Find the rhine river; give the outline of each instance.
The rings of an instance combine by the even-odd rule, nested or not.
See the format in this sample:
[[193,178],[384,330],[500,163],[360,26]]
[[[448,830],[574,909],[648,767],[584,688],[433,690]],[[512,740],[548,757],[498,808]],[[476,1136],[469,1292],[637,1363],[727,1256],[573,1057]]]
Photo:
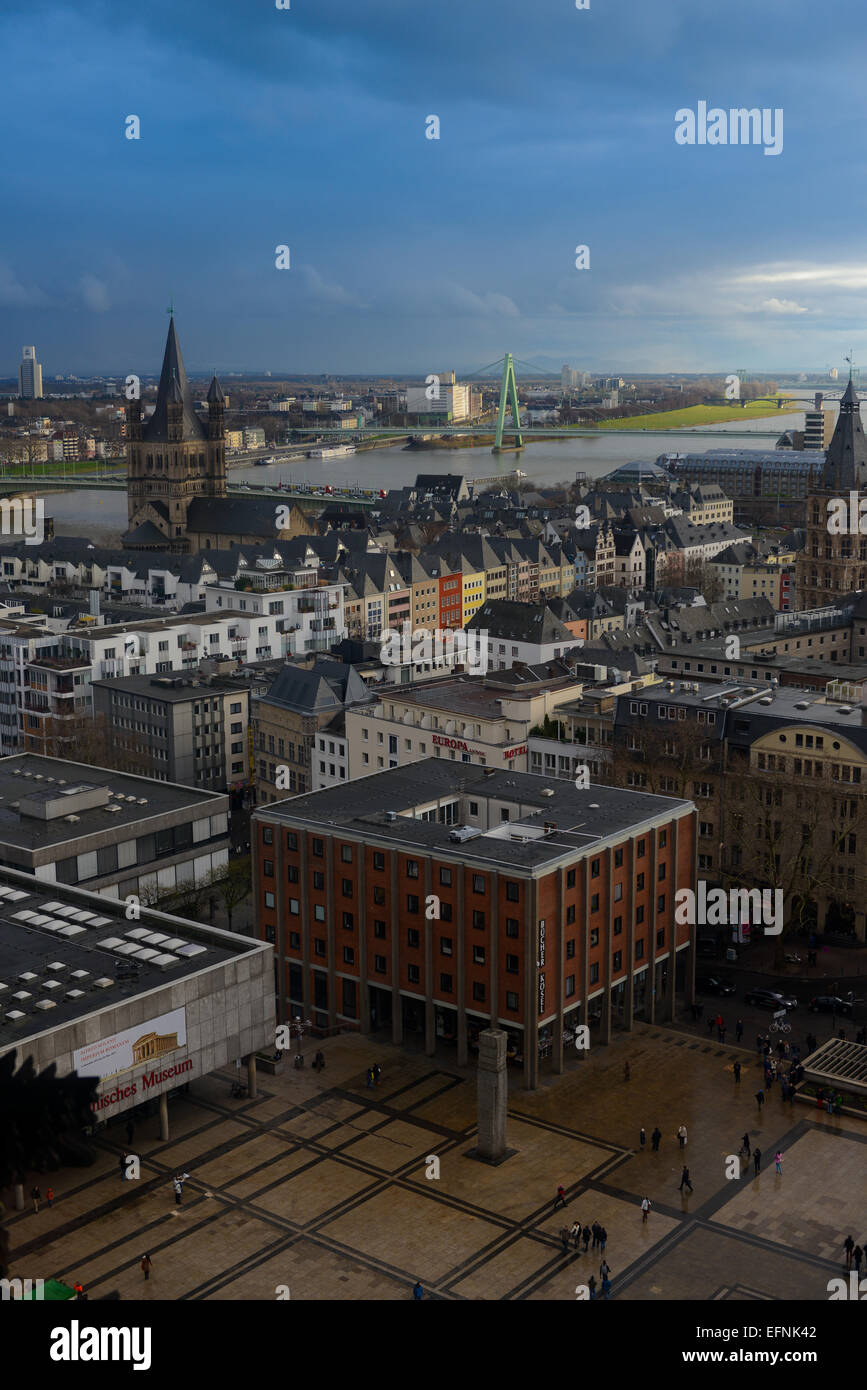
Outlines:
[[[727,446],[734,448],[773,448],[776,436],[755,433],[803,427],[803,413],[784,413],[745,425],[716,426],[707,432],[685,434],[678,431],[607,434],[528,442],[522,453],[494,456],[489,447],[454,449],[406,449],[400,446],[365,451],[340,460],[301,460],[265,466],[229,465],[228,474],[231,483],[275,484],[279,482],[357,486],[373,489],[400,487],[414,481],[417,473],[448,472],[464,474],[467,478],[491,477],[520,468],[529,482],[544,485],[572,482],[580,471],[595,479],[630,461],[653,462],[661,453],[696,452]],[[84,489],[54,493],[46,497],[46,512],[53,517],[57,536],[85,536],[96,544],[118,544],[127,523],[126,497],[124,492]]]

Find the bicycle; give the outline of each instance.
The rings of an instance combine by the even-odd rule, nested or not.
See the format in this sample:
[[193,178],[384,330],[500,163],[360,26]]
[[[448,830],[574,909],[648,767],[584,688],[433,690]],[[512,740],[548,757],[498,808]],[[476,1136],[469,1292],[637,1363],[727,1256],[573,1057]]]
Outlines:
[[788,1033],[792,1032],[792,1025],[784,1022],[778,1023],[774,1022],[769,1025],[769,1031],[773,1032]]

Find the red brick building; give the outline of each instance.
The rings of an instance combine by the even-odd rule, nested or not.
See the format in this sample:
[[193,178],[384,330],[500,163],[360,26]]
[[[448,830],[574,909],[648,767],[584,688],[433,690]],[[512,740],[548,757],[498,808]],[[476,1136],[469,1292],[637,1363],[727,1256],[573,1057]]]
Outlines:
[[429,1055],[440,1041],[455,1043],[459,1065],[465,1062],[478,1032],[493,1021],[509,1033],[511,1059],[523,1066],[526,1086],[536,1086],[540,1063],[563,1070],[564,1030],[587,1022],[592,1044],[609,1042],[614,1028],[630,1028],[635,1017],[650,1021],[674,1018],[675,983],[692,992],[691,928],[674,924],[674,896],[677,888],[696,888],[696,811],[691,802],[598,785],[583,789],[532,775],[428,759],[260,809],[254,815],[254,887],[258,936],[274,943],[279,1020],[300,1014],[325,1029],[355,1023],[364,1033],[384,1029],[398,1043],[411,1033],[423,1034]]

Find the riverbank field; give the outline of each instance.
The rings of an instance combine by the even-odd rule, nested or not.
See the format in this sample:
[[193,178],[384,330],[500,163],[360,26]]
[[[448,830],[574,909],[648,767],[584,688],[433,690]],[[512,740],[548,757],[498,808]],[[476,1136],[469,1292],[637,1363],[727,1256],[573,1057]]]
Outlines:
[[[665,430],[717,424],[741,420],[771,419],[779,413],[793,408],[784,396],[748,401],[745,406],[735,404],[714,406],[697,405],[682,409],[603,421],[598,424],[598,429]],[[586,429],[586,425],[567,427]]]

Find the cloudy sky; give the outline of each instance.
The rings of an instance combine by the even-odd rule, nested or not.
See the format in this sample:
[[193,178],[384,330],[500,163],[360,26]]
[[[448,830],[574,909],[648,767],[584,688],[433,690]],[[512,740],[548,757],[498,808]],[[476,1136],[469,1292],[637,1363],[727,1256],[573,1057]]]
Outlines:
[[[509,349],[524,359],[624,371],[770,370],[839,365],[848,349],[867,367],[866,26],[857,0],[839,0],[829,20],[804,0],[592,0],[585,11],[569,0],[296,0],[284,11],[271,0],[76,0],[76,5],[0,0],[3,215],[0,225],[0,376],[14,372],[22,344],[35,343],[45,372],[152,371],[159,366],[171,295],[187,363],[194,369],[404,373],[481,367]],[[677,144],[675,112],[707,106],[783,109],[783,152],[768,157],[760,146]],[[590,270],[575,269],[576,245],[590,246]],[[290,270],[275,269],[276,246],[290,247]],[[124,138],[129,115],[140,117],[141,139]],[[431,115],[439,118],[440,140],[425,138]]]

